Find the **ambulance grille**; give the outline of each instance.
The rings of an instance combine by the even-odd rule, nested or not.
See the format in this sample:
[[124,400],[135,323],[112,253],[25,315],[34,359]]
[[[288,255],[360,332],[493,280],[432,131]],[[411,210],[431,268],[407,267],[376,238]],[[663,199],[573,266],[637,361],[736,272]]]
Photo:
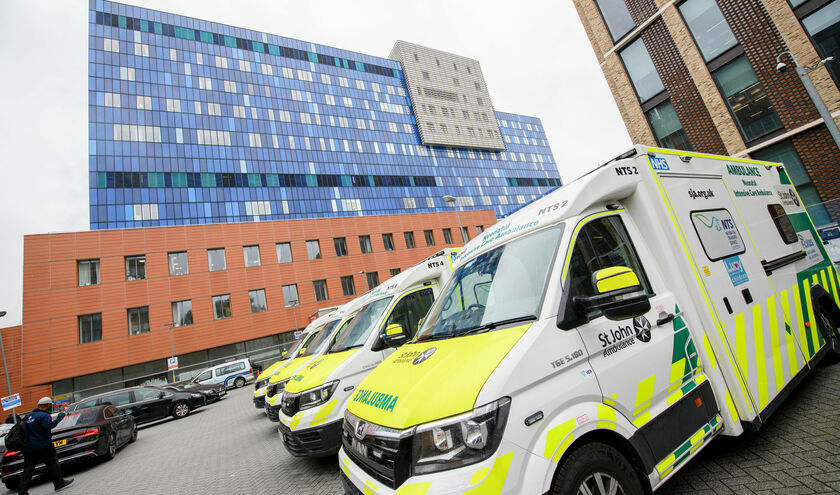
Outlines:
[[410,476],[410,466],[411,438],[406,438],[401,440],[381,438],[367,435],[361,440],[357,439],[345,420],[342,433],[342,443],[345,452],[357,465],[374,478],[395,490]]

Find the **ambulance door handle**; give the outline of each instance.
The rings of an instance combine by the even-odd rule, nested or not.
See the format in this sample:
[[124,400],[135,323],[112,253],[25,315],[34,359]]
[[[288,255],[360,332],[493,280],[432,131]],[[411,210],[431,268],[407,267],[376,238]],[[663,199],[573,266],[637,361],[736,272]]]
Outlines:
[[672,321],[678,316],[679,316],[683,313],[682,312],[675,314],[668,314],[665,316],[661,317],[657,319],[656,324],[657,326],[661,326],[671,322]]

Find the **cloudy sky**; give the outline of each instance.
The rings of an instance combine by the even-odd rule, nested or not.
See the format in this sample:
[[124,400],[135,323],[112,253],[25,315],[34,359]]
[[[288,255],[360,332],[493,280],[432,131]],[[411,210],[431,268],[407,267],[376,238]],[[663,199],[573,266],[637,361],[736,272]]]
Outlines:
[[[391,1],[245,0],[134,0],[127,3],[385,57],[398,38],[479,60],[496,110],[541,117],[563,181],[568,182],[632,146],[571,0],[529,0],[522,2],[479,0],[404,2]],[[0,310],[8,311],[0,327],[21,323],[23,236],[28,234],[88,230],[87,81],[88,1],[2,0],[0,6],[0,163],[4,179],[0,185],[0,220],[3,226],[0,247]]]

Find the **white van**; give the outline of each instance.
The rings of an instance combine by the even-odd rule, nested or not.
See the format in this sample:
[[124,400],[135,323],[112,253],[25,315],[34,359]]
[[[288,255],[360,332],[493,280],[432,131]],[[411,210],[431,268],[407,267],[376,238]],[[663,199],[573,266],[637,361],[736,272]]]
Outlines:
[[240,388],[246,384],[252,382],[255,378],[252,365],[249,359],[246,358],[224,363],[206,369],[199,373],[192,381],[203,385],[212,384],[224,384],[226,389],[233,388]]
[[659,487],[718,435],[734,436],[759,429],[795,387],[825,356],[840,357],[840,291],[838,276],[794,187],[778,164],[640,146],[507,217],[468,243],[459,255],[454,273],[413,340],[391,355],[360,383],[347,403],[339,462],[349,493],[502,493],[507,494],[646,493]]
[[315,359],[291,376],[280,399],[280,418],[279,432],[288,451],[296,456],[333,456],[340,448],[343,413],[348,401],[359,382],[377,365],[397,347],[412,337],[442,286],[451,274],[453,258],[458,249],[445,249],[388,280],[368,293],[366,303],[351,322],[343,328],[325,354]]

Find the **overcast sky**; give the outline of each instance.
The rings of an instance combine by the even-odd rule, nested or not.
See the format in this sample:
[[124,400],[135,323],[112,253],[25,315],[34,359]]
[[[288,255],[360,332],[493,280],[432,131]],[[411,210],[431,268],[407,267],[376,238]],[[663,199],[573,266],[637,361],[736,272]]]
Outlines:
[[[488,0],[402,2],[390,0],[318,1],[135,0],[127,3],[378,56],[387,57],[395,41],[400,39],[479,60],[496,110],[540,117],[564,183],[628,149],[632,145],[571,0],[546,0],[517,2]],[[0,188],[0,217],[3,227],[0,248],[0,310],[8,311],[0,327],[21,324],[23,236],[28,234],[89,230],[87,173],[88,169],[87,95],[88,1],[0,0],[0,164],[4,179]]]

